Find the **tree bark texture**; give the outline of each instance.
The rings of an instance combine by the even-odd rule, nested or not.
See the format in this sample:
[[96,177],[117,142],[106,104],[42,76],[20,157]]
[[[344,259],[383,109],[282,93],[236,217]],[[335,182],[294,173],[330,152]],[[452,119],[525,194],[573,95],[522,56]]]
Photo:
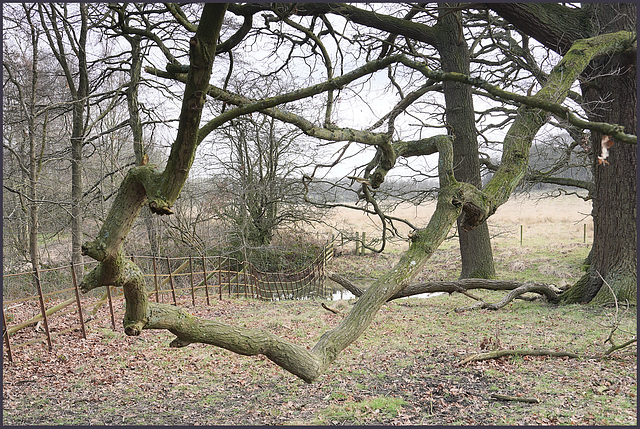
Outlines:
[[[617,142],[609,151],[608,164],[598,164],[597,157],[600,153],[601,133],[595,132],[591,136],[594,158],[593,162],[595,186],[593,201],[594,236],[593,251],[589,281],[580,300],[600,304],[610,304],[614,302],[612,291],[619,302],[629,301],[633,303],[637,302],[637,146]],[[628,131],[635,131],[637,122],[637,102],[636,51],[632,53],[616,54],[594,61],[582,86],[584,101],[594,107],[588,111],[589,120],[621,124]],[[602,31],[634,30],[636,25],[636,3],[622,4],[594,4],[593,16]],[[601,275],[611,288],[604,284]]]
[[[604,286],[600,274],[610,286],[619,300],[628,300],[635,303],[637,299],[637,235],[636,212],[637,188],[636,180],[637,158],[636,146],[623,143],[624,139],[614,138],[616,144],[610,149],[609,165],[596,163],[600,152],[600,142],[603,135],[608,134],[603,129],[591,132],[591,143],[594,155],[593,161],[594,175],[593,207],[594,235],[590,272],[560,297],[565,302],[591,302],[601,304],[614,301],[608,286]],[[556,4],[513,4],[501,3],[488,6],[518,28],[559,53],[565,52],[567,43],[572,43],[579,39],[623,31],[636,33],[636,3],[597,4],[585,4],[578,12]],[[581,89],[589,121],[620,124],[627,132],[635,133],[637,113],[636,71],[637,43],[629,49],[595,59],[582,73]]]
[[[475,114],[472,96],[472,87],[460,82],[444,81],[443,86],[446,110],[446,121],[453,131],[454,139],[454,156],[455,176],[458,181],[469,183],[479,188],[481,187],[480,165],[475,122]],[[460,10],[452,13],[451,9],[458,5],[447,3],[440,7],[439,13],[440,17],[436,32],[438,39],[437,48],[440,55],[442,70],[446,72],[454,72],[470,75],[470,59],[468,47],[462,32],[462,18]],[[460,278],[495,278],[495,270],[487,223],[483,222],[476,228],[468,230],[461,227],[461,218],[457,222],[462,268]]]
[[[413,231],[410,247],[395,266],[368,288],[349,312],[336,327],[324,333],[312,350],[296,345],[268,333],[226,325],[215,321],[199,319],[174,306],[149,303],[141,270],[123,255],[122,244],[145,200],[155,213],[168,215],[188,175],[197,147],[209,130],[238,115],[271,108],[285,101],[282,97],[248,103],[227,111],[199,128],[202,107],[207,93],[216,44],[227,5],[206,3],[195,35],[190,42],[190,68],[187,76],[178,133],[164,171],[160,172],[151,165],[137,166],[130,170],[123,182],[110,211],[96,239],[83,245],[83,252],[101,262],[85,278],[81,286],[84,292],[100,286],[113,285],[123,287],[126,300],[124,326],[126,335],[139,335],[143,329],[167,329],[177,336],[171,345],[179,347],[195,342],[211,344],[245,355],[263,354],[278,365],[308,382],[316,380],[346,347],[358,338],[371,323],[381,306],[393,296],[407,287],[422,270],[432,254],[446,238],[461,212],[465,211],[464,226],[477,227],[505,201],[523,176],[527,163],[528,149],[535,134],[548,117],[540,107],[563,101],[572,84],[593,57],[616,49],[618,40],[600,39],[576,43],[550,75],[546,84],[532,99],[535,107],[523,107],[505,142],[505,153],[501,166],[487,186],[481,191],[471,184],[455,180],[453,163],[454,157],[451,138],[438,138],[435,142],[439,157],[438,169],[440,188],[435,212],[425,228]],[[288,94],[284,98],[296,99],[338,87],[341,80],[355,79],[358,73],[368,73],[395,59],[385,58],[344,76]],[[473,79],[457,73],[434,72],[421,65],[406,61],[428,77],[478,83]],[[388,152],[388,161],[392,165],[396,155],[389,139],[369,133],[368,143]],[[391,167],[381,164],[382,171]]]

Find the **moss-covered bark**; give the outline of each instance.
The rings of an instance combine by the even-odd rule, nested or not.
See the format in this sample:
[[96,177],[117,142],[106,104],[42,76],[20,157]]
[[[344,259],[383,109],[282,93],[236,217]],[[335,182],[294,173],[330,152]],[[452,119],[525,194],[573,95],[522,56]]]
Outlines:
[[[582,278],[562,295],[563,302],[585,302],[602,303],[611,302],[611,292],[602,279],[611,287],[618,300],[636,302],[637,254],[636,194],[637,156],[636,147],[624,143],[638,143],[635,136],[624,133],[613,135],[612,130],[635,132],[637,121],[637,46],[635,39],[637,24],[637,4],[630,3],[587,3],[576,9],[550,4],[492,4],[488,6],[521,30],[563,55],[577,39],[601,35],[590,40],[609,40],[614,43],[622,43],[621,48],[590,62],[581,75],[581,90],[590,124],[618,124],[617,128],[610,126],[589,127],[582,125],[580,120],[571,122],[579,127],[591,129],[591,145],[594,149],[593,154],[594,184],[589,189],[593,198],[594,240],[589,263],[589,274]],[[608,158],[609,165],[596,163],[600,152],[600,141],[603,135],[611,135],[616,143]],[[628,44],[620,37],[621,32],[627,32],[633,37]]]
[[[453,150],[450,137],[433,139],[439,154],[439,175],[440,187],[436,209],[426,228],[413,232],[410,248],[400,259],[398,263],[366,291],[338,326],[322,335],[317,344],[310,350],[261,331],[234,327],[214,321],[198,319],[173,306],[149,303],[144,288],[143,278],[138,267],[123,257],[122,243],[145,200],[159,214],[169,213],[188,175],[197,146],[211,128],[238,114],[273,107],[284,99],[256,102],[227,111],[198,130],[216,44],[226,5],[209,3],[204,6],[203,14],[195,36],[191,40],[190,63],[178,135],[173,145],[167,166],[162,173],[152,166],[138,166],[128,173],[105,222],[96,239],[83,247],[85,253],[101,262],[82,282],[83,291],[110,284],[123,287],[127,303],[124,324],[127,335],[138,335],[144,329],[167,329],[176,335],[173,346],[180,347],[195,342],[211,344],[245,355],[263,354],[280,366],[308,382],[317,379],[336,358],[340,352],[358,338],[371,323],[380,307],[398,292],[408,286],[447,236],[453,224],[463,211],[469,227],[473,227],[482,222],[505,201],[522,176],[526,163],[531,140],[547,116],[539,107],[562,100],[574,80],[588,62],[582,56],[593,57],[614,48],[609,45],[578,45],[583,52],[563,61],[552,73],[545,87],[532,99],[525,99],[535,107],[522,108],[518,119],[509,133],[502,164],[486,190],[481,191],[471,184],[458,182],[454,177]],[[478,85],[478,81],[456,73],[445,75],[428,70],[423,65],[407,62],[427,75]],[[381,140],[377,146],[389,152],[386,160],[380,164],[381,174],[393,164],[396,153],[387,137],[379,136]],[[320,88],[328,89],[336,87],[337,78],[301,92],[312,94]],[[381,65],[375,61],[374,66],[361,68],[358,73],[368,73]],[[292,100],[302,96],[298,93],[291,93]]]
[[144,290],[144,283],[141,271],[135,264],[125,258],[122,249],[122,245],[143,205],[147,201],[153,213],[164,214],[171,214],[171,207],[177,198],[186,180],[196,152],[199,123],[213,63],[213,56],[226,8],[226,4],[206,4],[203,10],[201,22],[208,24],[200,27],[191,41],[190,57],[191,65],[187,81],[180,120],[179,132],[172,148],[165,170],[161,173],[155,166],[149,165],[135,167],[130,170],[123,181],[105,221],[95,239],[82,245],[83,253],[101,262],[84,279],[81,284],[81,289],[85,292],[101,286],[112,285],[123,287],[126,300],[126,308],[124,320],[125,332],[129,335],[138,335],[147,323],[148,315],[148,300]]

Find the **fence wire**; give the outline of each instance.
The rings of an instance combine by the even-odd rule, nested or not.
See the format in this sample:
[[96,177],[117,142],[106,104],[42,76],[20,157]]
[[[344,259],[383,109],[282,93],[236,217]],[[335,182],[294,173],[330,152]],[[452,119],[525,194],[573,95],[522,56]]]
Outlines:
[[[116,320],[124,316],[124,297],[121,289],[110,286],[81,296],[76,274],[86,272],[95,266],[95,261],[78,266],[69,265],[14,274],[3,275],[3,320],[3,347],[9,360],[13,360],[15,350],[32,344],[43,343],[52,349],[52,338],[73,333],[86,338],[88,328],[97,329],[110,327],[116,330]],[[185,305],[189,302],[193,305],[211,305],[211,300],[229,297],[241,297],[268,301],[331,298],[331,290],[325,286],[325,266],[334,257],[333,241],[325,246],[313,262],[299,271],[283,273],[262,272],[250,263],[225,256],[171,257],[134,256],[130,257],[141,269],[147,281],[148,294],[152,301]]]

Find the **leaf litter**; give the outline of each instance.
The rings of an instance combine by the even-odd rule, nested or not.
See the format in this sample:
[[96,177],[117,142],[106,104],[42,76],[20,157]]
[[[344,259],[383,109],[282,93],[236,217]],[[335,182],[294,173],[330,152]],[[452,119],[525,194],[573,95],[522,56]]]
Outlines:
[[[398,425],[447,424],[453,425],[548,424],[635,424],[637,420],[636,393],[636,346],[606,358],[565,359],[541,357],[508,357],[457,366],[463,357],[499,343],[507,349],[531,342],[529,335],[554,329],[555,335],[546,335],[543,340],[562,342],[562,329],[581,317],[540,305],[533,313],[526,308],[535,304],[514,305],[499,312],[478,311],[460,315],[451,310],[465,298],[456,295],[433,298],[401,300],[384,306],[369,329],[339,357],[326,374],[313,384],[306,384],[263,357],[245,357],[201,343],[178,349],[167,348],[173,336],[165,331],[145,331],[138,338],[111,331],[109,318],[91,328],[85,340],[77,329],[55,335],[52,353],[42,343],[15,349],[13,363],[3,360],[3,422],[7,425],[57,424],[74,425],[209,425],[319,424]],[[231,323],[243,322],[312,346],[322,332],[336,325],[342,316],[329,313],[316,301],[287,301],[272,303],[238,299],[213,300],[211,307],[185,304],[192,314]],[[581,355],[592,355],[605,348],[591,337],[573,339],[572,345],[582,345]],[[539,398],[540,404],[495,401],[491,393]],[[43,336],[30,327],[15,335]],[[478,332],[479,326],[486,327],[485,332]]]

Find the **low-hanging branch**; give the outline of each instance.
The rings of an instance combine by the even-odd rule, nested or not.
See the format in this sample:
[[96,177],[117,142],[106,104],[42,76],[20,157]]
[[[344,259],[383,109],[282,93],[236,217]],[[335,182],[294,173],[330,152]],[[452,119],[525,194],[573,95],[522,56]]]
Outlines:
[[[533,136],[546,120],[547,115],[540,109],[522,108],[504,143],[504,152],[500,168],[482,191],[470,184],[456,182],[453,170],[453,152],[451,139],[437,139],[439,189],[436,209],[426,227],[413,231],[409,248],[395,265],[368,288],[336,327],[324,333],[312,349],[294,344],[267,332],[227,325],[216,321],[197,318],[174,306],[149,302],[142,273],[139,267],[124,256],[122,244],[145,201],[156,214],[169,214],[188,176],[198,145],[207,131],[238,115],[275,107],[278,103],[301,98],[340,87],[356,75],[341,81],[346,75],[291,95],[286,100],[274,98],[260,101],[226,111],[200,128],[201,113],[209,86],[214,55],[227,4],[206,3],[196,32],[190,41],[189,66],[178,130],[164,171],[149,165],[132,168],[123,181],[106,219],[95,240],[83,245],[83,252],[101,263],[83,278],[81,289],[85,292],[103,286],[113,285],[123,288],[126,304],[123,324],[126,335],[140,335],[144,329],[165,329],[177,336],[171,346],[180,347],[196,342],[215,345],[243,355],[263,354],[278,365],[307,382],[315,381],[332,363],[339,353],[355,341],[368,327],[381,307],[391,298],[404,291],[409,290],[413,280],[420,274],[434,252],[447,237],[456,220],[464,212],[469,227],[493,213],[507,198],[522,178]],[[535,97],[544,102],[561,102],[577,77],[593,57],[614,49],[610,46],[605,49],[587,49],[580,54],[587,58],[583,61],[564,61],[550,75],[547,82]],[[389,57],[357,71],[362,76],[377,70]],[[387,161],[394,160],[395,153],[388,138],[379,148],[392,151]]]

